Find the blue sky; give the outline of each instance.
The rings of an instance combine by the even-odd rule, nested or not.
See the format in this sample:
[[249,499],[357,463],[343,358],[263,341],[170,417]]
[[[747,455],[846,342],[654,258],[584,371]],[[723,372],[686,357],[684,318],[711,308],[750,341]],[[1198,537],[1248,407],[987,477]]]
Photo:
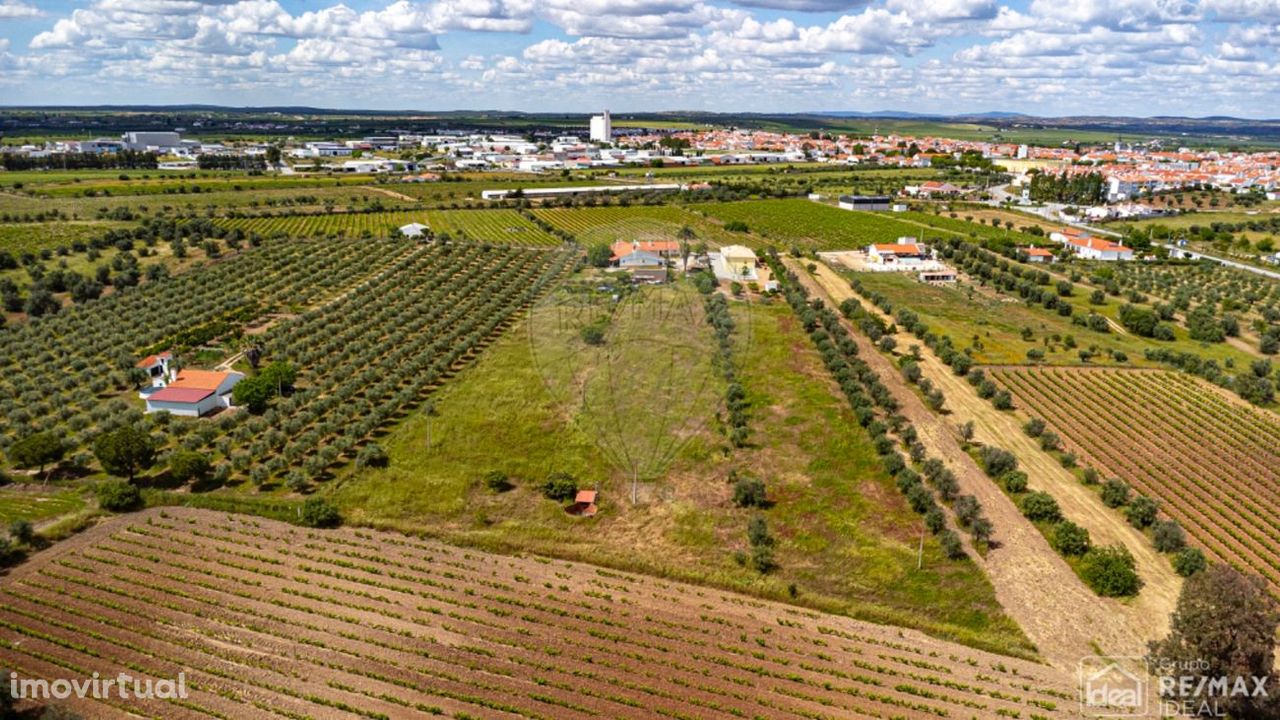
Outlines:
[[505,109],[531,111],[646,111],[696,109],[722,111],[899,110],[950,113],[1002,110],[1052,115],[1079,114],[1276,117],[1280,92],[1280,0],[632,0],[221,0],[0,0],[0,104],[155,104],[298,105],[382,109]]

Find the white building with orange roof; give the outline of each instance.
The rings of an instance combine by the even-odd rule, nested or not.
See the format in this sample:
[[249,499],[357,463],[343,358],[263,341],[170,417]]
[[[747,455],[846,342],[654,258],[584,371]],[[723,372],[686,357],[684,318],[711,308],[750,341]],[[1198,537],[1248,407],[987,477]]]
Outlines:
[[199,417],[230,406],[233,387],[245,377],[242,373],[183,369],[178,372],[176,378],[165,387],[142,394],[146,401],[146,413],[168,412],[174,415],[189,417]]

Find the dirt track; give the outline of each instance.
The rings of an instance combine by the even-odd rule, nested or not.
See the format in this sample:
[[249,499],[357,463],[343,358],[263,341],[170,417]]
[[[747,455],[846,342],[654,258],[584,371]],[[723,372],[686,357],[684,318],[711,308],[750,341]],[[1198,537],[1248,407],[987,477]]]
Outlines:
[[[978,561],[986,570],[1007,613],[1019,623],[1048,662],[1065,670],[1073,670],[1081,658],[1096,655],[1095,647],[1112,656],[1144,654],[1146,641],[1162,630],[1167,617],[1165,584],[1156,579],[1153,605],[1144,599],[1132,605],[1098,597],[1081,582],[1069,566],[1052,550],[1041,533],[1023,517],[1012,501],[987,477],[958,443],[955,426],[971,418],[979,430],[978,440],[997,440],[1004,447],[1015,437],[1026,438],[1016,424],[1013,432],[983,422],[982,414],[964,404],[966,393],[977,401],[972,389],[944,384],[944,378],[954,376],[935,358],[922,369],[944,389],[949,407],[961,410],[945,418],[929,410],[892,363],[863,335],[846,323],[859,346],[861,357],[876,370],[902,406],[901,412],[914,424],[930,454],[942,458],[957,477],[963,493],[976,495],[994,526],[994,540],[1000,545]],[[834,305],[855,295],[846,282],[827,266],[819,264],[816,279],[806,272],[798,261],[787,262],[813,294]],[[1061,498],[1066,513],[1094,532],[1092,525],[1107,526],[1099,518],[1075,508],[1074,499]],[[1039,464],[1027,469],[1034,483],[1048,488],[1054,476],[1045,477]],[[1095,537],[1102,541],[1109,531],[1102,528]],[[1149,618],[1155,612],[1160,621]]]

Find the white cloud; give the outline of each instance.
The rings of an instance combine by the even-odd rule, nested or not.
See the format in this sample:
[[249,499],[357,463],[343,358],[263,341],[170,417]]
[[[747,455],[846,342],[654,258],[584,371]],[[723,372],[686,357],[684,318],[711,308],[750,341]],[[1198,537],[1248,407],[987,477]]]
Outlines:
[[36,7],[19,0],[0,0],[0,20],[7,19],[29,19],[42,17],[43,13]]
[[[0,15],[41,26],[20,52],[0,31],[0,80],[7,96],[45,97],[49,81],[124,102],[143,93],[183,102],[196,90],[230,98],[267,96],[272,102],[354,104],[405,106],[405,97],[437,107],[480,106],[541,109],[598,98],[619,98],[618,106],[790,110],[839,107],[842,103],[946,112],[961,109],[1106,109],[1112,113],[1250,106],[1270,115],[1279,91],[1280,0],[924,0],[360,0],[82,0],[79,9],[38,16],[34,0],[0,0]],[[406,95],[404,80],[428,80]],[[150,79],[145,90],[132,81],[143,73]]]

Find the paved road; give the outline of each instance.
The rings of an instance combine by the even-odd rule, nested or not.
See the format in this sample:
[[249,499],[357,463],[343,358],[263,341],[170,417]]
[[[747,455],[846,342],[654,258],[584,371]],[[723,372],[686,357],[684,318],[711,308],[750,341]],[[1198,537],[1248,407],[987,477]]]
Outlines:
[[1243,263],[1214,256],[1168,244],[1161,245],[1182,257],[1187,257],[1193,259],[1208,259],[1230,267],[1250,272],[1274,279],[1280,279],[1280,272],[1268,270]]

